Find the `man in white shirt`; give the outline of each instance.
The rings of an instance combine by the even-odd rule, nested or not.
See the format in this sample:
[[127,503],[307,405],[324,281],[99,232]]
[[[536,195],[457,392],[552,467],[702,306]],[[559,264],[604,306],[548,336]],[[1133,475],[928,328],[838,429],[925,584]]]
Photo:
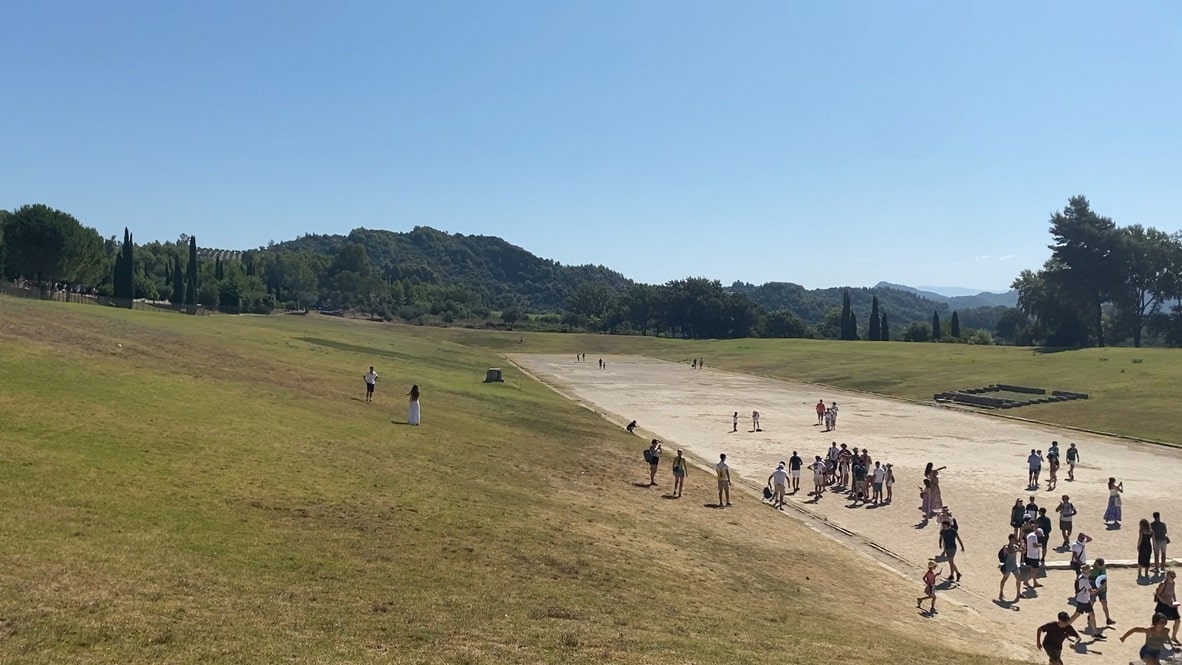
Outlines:
[[1086,564],[1083,564],[1076,579],[1075,586],[1076,593],[1075,598],[1076,603],[1075,612],[1068,620],[1072,623],[1081,615],[1085,613],[1088,617],[1088,631],[1097,639],[1104,639],[1102,633],[1097,630],[1095,615],[1093,604],[1097,591],[1089,577],[1092,568]]
[[1027,569],[1027,573],[1022,580],[1028,589],[1043,586],[1037,582],[1037,576],[1039,572],[1041,563],[1042,553],[1041,537],[1044,535],[1040,529],[1035,529],[1026,534],[1025,539],[1025,544],[1024,565]]
[[778,466],[769,477],[768,484],[773,486],[773,492],[772,501],[773,507],[783,510],[784,499],[788,477],[784,462],[780,462]]
[[1087,562],[1086,553],[1086,544],[1092,541],[1092,538],[1081,532],[1078,536],[1076,541],[1071,545],[1071,568],[1078,573]]
[[879,462],[875,460],[872,475],[872,482],[873,486],[872,493],[872,500],[874,504],[879,504],[882,500],[882,496],[883,484],[885,480],[887,471]]
[[366,394],[365,403],[372,403],[375,385],[378,375],[375,371],[373,366],[371,366],[368,373],[363,376],[366,384]]
[[723,508],[731,505],[729,487],[730,489],[730,480],[729,467],[726,462],[726,454],[720,454],[720,461],[716,466],[716,472],[718,485],[719,499],[718,507]]
[[814,501],[818,501],[823,493],[825,484],[825,476],[826,464],[820,456],[815,456],[815,460],[809,467],[813,470],[814,490],[813,494],[815,498]]

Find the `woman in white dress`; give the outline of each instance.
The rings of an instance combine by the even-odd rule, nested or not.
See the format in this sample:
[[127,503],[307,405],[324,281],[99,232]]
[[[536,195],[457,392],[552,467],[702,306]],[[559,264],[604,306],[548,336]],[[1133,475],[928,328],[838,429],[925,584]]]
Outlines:
[[408,394],[409,399],[408,424],[416,426],[420,424],[420,393],[418,385],[414,384]]

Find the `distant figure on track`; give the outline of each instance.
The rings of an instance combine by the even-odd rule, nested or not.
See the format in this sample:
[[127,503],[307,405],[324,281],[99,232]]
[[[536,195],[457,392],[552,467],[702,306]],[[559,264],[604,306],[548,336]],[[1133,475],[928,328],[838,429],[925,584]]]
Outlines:
[[753,410],[752,414],[753,426],[753,430],[756,432],[762,432],[760,425],[760,414],[757,410]]
[[375,385],[378,375],[372,365],[369,370],[363,377],[366,384],[366,394],[365,403],[372,403]]
[[817,420],[818,425],[824,424],[824,417],[826,409],[823,399],[819,400],[816,406]]
[[738,413],[737,411],[733,413],[732,420],[732,432],[737,432],[738,421],[739,419]]
[[720,454],[720,462],[715,466],[717,478],[719,499],[718,507],[723,508],[731,505],[730,496],[730,487],[731,481],[729,467],[726,462],[726,454]]
[[674,478],[673,496],[679,499],[682,495],[683,487],[687,469],[686,459],[684,458],[682,450],[678,449],[672,463],[672,470]]
[[418,384],[414,384],[408,394],[409,398],[408,417],[408,424],[416,426],[420,425],[420,392]]
[[928,614],[932,615],[936,614],[935,603],[936,598],[935,591],[935,584],[942,571],[937,566],[935,561],[929,560],[927,564],[927,569],[923,576],[924,590],[925,595],[917,598],[917,608],[922,609],[922,604],[924,600],[930,600],[931,602]]
[[1123,482],[1117,482],[1115,478],[1109,477],[1108,482],[1109,499],[1106,510],[1103,517],[1105,523],[1113,526],[1119,528],[1122,517],[1122,504],[1121,495],[1123,492]]
[[1074,481],[1074,474],[1076,466],[1080,459],[1079,453],[1075,443],[1071,443],[1066,453],[1066,457],[1068,465],[1068,481]]

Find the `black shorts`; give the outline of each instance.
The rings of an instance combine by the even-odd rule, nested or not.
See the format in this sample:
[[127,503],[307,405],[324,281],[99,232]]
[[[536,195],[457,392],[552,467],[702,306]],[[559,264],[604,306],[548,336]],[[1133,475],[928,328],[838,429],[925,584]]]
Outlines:
[[1089,614],[1094,612],[1092,602],[1082,603],[1076,602],[1076,612],[1083,614]]
[[374,384],[366,382],[366,386],[367,394],[372,394],[374,390]]
[[1027,567],[1038,568],[1040,567],[1040,560],[1037,558],[1025,558],[1024,562]]
[[1061,662],[1062,650],[1062,643],[1055,645],[1048,644],[1044,642],[1043,645],[1043,649],[1051,662]]
[[1163,615],[1167,620],[1174,621],[1179,620],[1179,608],[1176,606],[1163,604],[1164,603],[1160,603],[1156,603],[1155,612]]

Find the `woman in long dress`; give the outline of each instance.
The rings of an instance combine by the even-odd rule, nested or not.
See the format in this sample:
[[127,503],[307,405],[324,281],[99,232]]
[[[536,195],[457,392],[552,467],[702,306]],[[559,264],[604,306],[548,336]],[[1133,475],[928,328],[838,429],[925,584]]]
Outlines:
[[420,393],[418,385],[414,384],[408,394],[409,398],[408,424],[416,426],[420,424]]
[[1152,531],[1148,519],[1140,519],[1137,548],[1138,577],[1148,577],[1151,564],[1153,539]]
[[1121,493],[1123,493],[1123,482],[1118,483],[1115,478],[1109,477],[1108,482],[1109,498],[1106,510],[1103,517],[1105,524],[1111,523],[1115,526],[1119,528],[1122,517],[1121,504]]

